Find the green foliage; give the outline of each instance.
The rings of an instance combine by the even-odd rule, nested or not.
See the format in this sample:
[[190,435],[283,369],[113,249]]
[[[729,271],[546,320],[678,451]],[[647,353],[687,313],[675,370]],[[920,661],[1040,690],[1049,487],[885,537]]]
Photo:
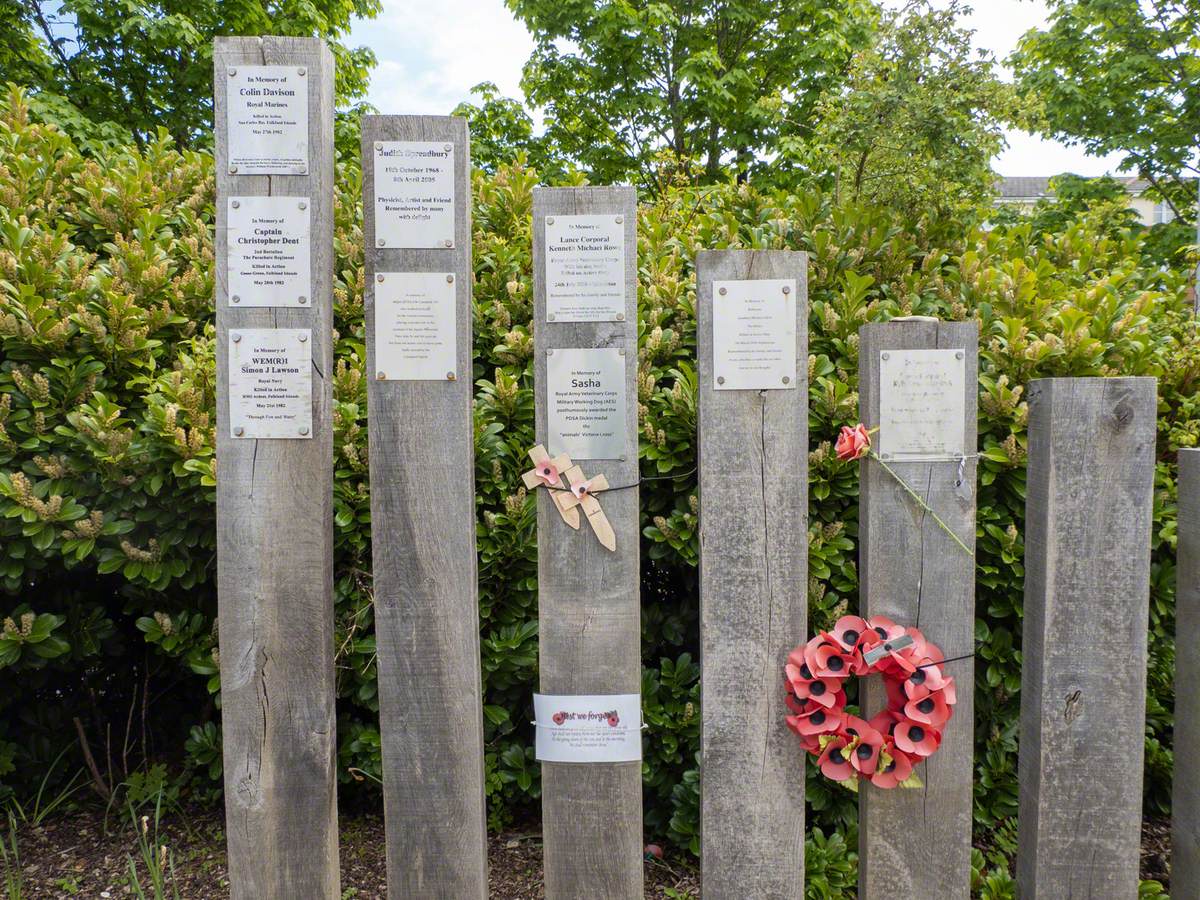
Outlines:
[[471,141],[471,163],[489,174],[495,174],[499,166],[517,163],[530,166],[540,172],[543,178],[560,178],[563,172],[562,160],[545,136],[534,137],[534,121],[520,101],[501,96],[495,83],[485,82],[472,88],[472,95],[479,98],[479,105],[464,101],[453,110],[452,115],[465,117],[468,121]]
[[[817,630],[857,605],[857,474],[831,452],[838,426],[857,419],[858,328],[866,322],[913,314],[980,322],[980,384],[975,817],[979,832],[997,836],[979,875],[1001,897],[1015,816],[1028,380],[1043,376],[1141,374],[1159,378],[1160,409],[1151,596],[1147,733],[1147,804],[1156,810],[1168,802],[1173,692],[1175,449],[1200,445],[1200,346],[1185,302],[1186,273],[1145,262],[1144,235],[1086,215],[1041,232],[1025,221],[987,232],[846,201],[815,188],[770,195],[741,184],[706,189],[666,184],[639,212],[639,413],[642,474],[656,477],[642,491],[646,823],[653,834],[694,850],[698,839],[698,687],[695,294],[693,259],[700,248],[795,248],[809,252],[810,623]],[[159,759],[185,760],[183,795],[215,793],[221,773],[214,556],[212,161],[204,154],[176,151],[166,138],[92,162],[55,129],[30,123],[18,96],[0,107],[0,473],[4,479],[0,525],[1,612],[50,616],[49,636],[0,667],[20,672],[22,690],[0,696],[0,779],[27,794],[80,720],[94,741],[123,729],[142,679],[153,680],[147,728]],[[493,828],[537,809],[540,769],[533,757],[530,699],[537,677],[537,593],[534,501],[519,481],[533,437],[531,206],[534,170],[497,161],[494,172],[474,176],[475,442],[486,785]],[[335,202],[335,604],[340,778],[347,793],[376,794],[382,769],[370,576],[360,172],[348,162],[339,169]],[[809,896],[845,897],[853,884],[854,797],[813,773],[807,786],[812,822]],[[55,637],[68,645],[51,658],[31,650]],[[134,729],[129,753],[151,755]]]
[[381,8],[380,0],[299,0],[232,2],[217,0],[64,0],[58,3],[0,1],[0,83],[11,81],[30,89],[33,109],[39,119],[58,124],[93,150],[134,139],[140,147],[153,142],[160,127],[182,148],[200,142],[211,132],[212,41],[215,36],[240,35],[316,36],[327,39],[336,59],[336,98],[342,103],[364,95],[374,56],[367,48],[350,49],[342,43],[355,18],[373,18]]
[[1183,179],[1187,171],[1200,175],[1196,149],[1200,142],[1200,106],[1194,102],[1195,85],[1200,82],[1200,0],[1051,0],[1049,28],[1027,32],[1011,59],[1021,89],[1037,99],[1042,108],[1036,123],[1045,134],[1084,146],[1092,154],[1124,153],[1123,168],[1135,170],[1154,185],[1182,217],[1195,198],[1195,186],[1187,187]]

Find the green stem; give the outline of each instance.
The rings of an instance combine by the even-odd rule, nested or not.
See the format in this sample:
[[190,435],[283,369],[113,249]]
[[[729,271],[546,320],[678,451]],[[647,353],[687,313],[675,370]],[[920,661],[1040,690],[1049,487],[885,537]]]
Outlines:
[[974,559],[974,553],[958,536],[934,511],[923,498],[916,493],[895,470],[894,470],[873,451],[868,451],[869,456],[880,464],[901,486],[920,507],[931,516],[934,520],[962,549],[968,556]]

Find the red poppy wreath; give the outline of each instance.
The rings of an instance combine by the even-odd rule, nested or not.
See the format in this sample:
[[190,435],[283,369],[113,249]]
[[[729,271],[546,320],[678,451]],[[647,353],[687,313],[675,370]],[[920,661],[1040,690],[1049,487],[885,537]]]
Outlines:
[[[826,776],[856,790],[859,779],[866,779],[879,788],[916,787],[921,783],[912,772],[916,764],[936,752],[956,701],[954,678],[944,675],[942,651],[915,628],[901,626],[880,615],[864,620],[856,615],[839,618],[832,632],[822,632],[789,654],[785,675],[789,690],[786,701],[792,714],[786,717],[787,726],[799,736],[801,748],[818,758],[819,769]],[[847,677],[881,673],[887,693],[888,707],[869,721],[847,713],[843,683]]]

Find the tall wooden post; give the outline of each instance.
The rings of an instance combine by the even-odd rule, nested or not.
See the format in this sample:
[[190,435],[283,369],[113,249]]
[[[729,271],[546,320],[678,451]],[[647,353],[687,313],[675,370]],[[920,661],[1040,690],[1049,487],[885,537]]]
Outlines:
[[[865,784],[860,787],[860,896],[865,900],[898,897],[968,898],[970,887],[973,761],[973,660],[965,659],[945,665],[956,684],[957,704],[937,753],[915,770],[924,788],[883,790]],[[901,625],[917,627],[950,658],[973,653],[975,560],[907,492],[878,459],[863,459],[860,476],[860,609],[863,616],[884,615]],[[864,325],[860,330],[860,405],[862,419],[870,429],[880,425],[886,403],[921,406],[917,380],[907,389],[898,388],[890,375],[880,377],[884,365],[920,358],[920,351],[940,350],[962,355],[962,416],[941,421],[939,437],[956,442],[960,428],[963,458],[921,458],[919,453],[893,458],[888,446],[899,446],[883,426],[875,442],[886,463],[972,551],[975,544],[978,332],[976,323],[910,319]],[[869,717],[887,703],[880,679],[867,680],[865,710]],[[935,418],[941,413],[936,399],[932,408],[919,408],[917,415]]]
[[[788,251],[703,251],[697,257],[701,550],[702,770],[702,854],[704,896],[710,900],[804,896],[805,755],[786,726],[782,671],[788,653],[807,638],[807,255]],[[714,358],[714,340],[721,345],[721,360],[749,354],[748,368],[764,372],[764,377],[738,390]],[[753,319],[748,335],[716,334],[716,305],[732,305],[731,318]],[[767,360],[783,350],[790,374],[766,376]],[[764,347],[763,336],[778,333],[778,346]],[[724,286],[735,281],[750,295]]]
[[[471,191],[468,137],[465,119],[427,116],[365,116],[362,123],[363,192],[373,560],[389,897],[487,898],[487,878],[473,446]],[[427,193],[434,206],[381,227],[377,217],[391,215],[390,205],[405,213]]]
[[1176,749],[1173,798],[1172,885],[1182,887],[1200,885],[1200,757],[1191,749],[1200,746],[1200,448],[1179,450],[1177,546],[1175,737]]
[[[217,197],[216,253],[218,528],[219,628],[229,877],[233,900],[265,900],[340,896],[336,806],[332,540],[332,427],[331,423],[333,215],[333,58],[325,43],[314,38],[216,38],[214,52]],[[231,251],[247,246],[230,240],[231,221],[264,197],[285,201],[291,226],[308,233],[310,251],[285,263],[297,280],[288,293],[255,282],[251,263],[230,263]],[[261,373],[272,365],[252,356],[255,346],[265,351],[287,346],[288,360],[305,362],[273,384]],[[229,292],[231,272],[249,291]],[[247,375],[259,385],[240,386]]]
[[[615,553],[603,548],[585,521],[577,532],[566,526],[547,491],[538,491],[540,683],[542,693],[558,695],[640,694],[639,510],[636,387],[637,361],[636,191],[631,187],[615,187],[534,188],[534,227],[536,394],[536,437],[554,455],[562,451],[550,431],[548,391],[565,388],[548,382],[550,353],[576,348],[607,348],[620,351],[624,362],[624,425],[615,436],[624,449],[619,458],[590,459],[574,453],[588,476],[604,474],[612,487],[635,485],[598,496],[616,537]],[[641,763],[546,763],[542,764],[543,821],[546,895],[551,900],[643,897]],[[623,240],[624,279],[618,287],[620,313],[598,321],[569,321],[547,310],[547,223],[557,216],[613,216]]]
[[1031,382],[1025,550],[1026,581],[1023,628],[1017,877],[1022,900],[1134,898],[1138,893],[1144,734],[1150,544],[1156,427],[1156,381],[1152,378],[1054,378]]

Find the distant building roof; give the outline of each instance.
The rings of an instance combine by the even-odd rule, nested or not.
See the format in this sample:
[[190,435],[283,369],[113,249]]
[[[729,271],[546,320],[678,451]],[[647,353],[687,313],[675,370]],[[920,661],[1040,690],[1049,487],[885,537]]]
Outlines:
[[[1050,183],[1055,176],[1018,176],[999,178],[997,185],[1002,200],[1031,200],[1055,195]],[[1130,176],[1123,176],[1114,179],[1123,184],[1130,194],[1137,195],[1149,188],[1149,182],[1139,178]]]

